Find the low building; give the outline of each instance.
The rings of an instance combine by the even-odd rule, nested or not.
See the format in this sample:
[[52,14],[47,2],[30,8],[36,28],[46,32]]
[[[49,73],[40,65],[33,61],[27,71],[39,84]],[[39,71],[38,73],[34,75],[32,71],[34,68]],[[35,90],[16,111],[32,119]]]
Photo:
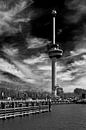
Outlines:
[[63,90],[64,89],[58,86],[56,86],[55,89],[55,96],[62,96],[64,92]]

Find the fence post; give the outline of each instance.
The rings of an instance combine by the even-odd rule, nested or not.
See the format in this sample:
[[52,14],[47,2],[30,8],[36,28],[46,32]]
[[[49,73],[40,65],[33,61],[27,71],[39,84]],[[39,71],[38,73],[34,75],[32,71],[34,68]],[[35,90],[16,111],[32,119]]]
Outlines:
[[51,112],[51,99],[49,99],[49,112]]

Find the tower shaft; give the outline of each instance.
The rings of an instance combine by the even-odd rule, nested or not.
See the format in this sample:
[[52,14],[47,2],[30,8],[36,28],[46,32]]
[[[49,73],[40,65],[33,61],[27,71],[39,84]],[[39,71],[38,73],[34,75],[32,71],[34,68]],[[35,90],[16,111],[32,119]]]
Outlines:
[[[53,56],[52,61],[52,93],[54,96],[55,90],[55,58]],[[55,16],[53,16],[53,45],[55,45]]]

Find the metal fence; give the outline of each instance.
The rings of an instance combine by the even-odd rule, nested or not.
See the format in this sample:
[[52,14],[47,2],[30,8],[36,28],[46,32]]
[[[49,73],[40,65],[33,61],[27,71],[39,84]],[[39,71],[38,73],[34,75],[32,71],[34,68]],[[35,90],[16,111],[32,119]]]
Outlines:
[[5,119],[11,117],[21,116],[26,115],[39,113],[51,111],[51,108],[50,101],[42,100],[34,100],[30,101],[24,100],[17,100],[15,101],[0,101],[0,119]]

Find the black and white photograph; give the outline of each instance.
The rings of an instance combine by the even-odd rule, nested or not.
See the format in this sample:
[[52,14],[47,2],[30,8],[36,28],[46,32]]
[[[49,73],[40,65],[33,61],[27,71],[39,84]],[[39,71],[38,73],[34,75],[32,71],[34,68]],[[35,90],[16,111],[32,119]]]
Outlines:
[[24,0],[0,0],[0,130],[86,130],[86,0]]

